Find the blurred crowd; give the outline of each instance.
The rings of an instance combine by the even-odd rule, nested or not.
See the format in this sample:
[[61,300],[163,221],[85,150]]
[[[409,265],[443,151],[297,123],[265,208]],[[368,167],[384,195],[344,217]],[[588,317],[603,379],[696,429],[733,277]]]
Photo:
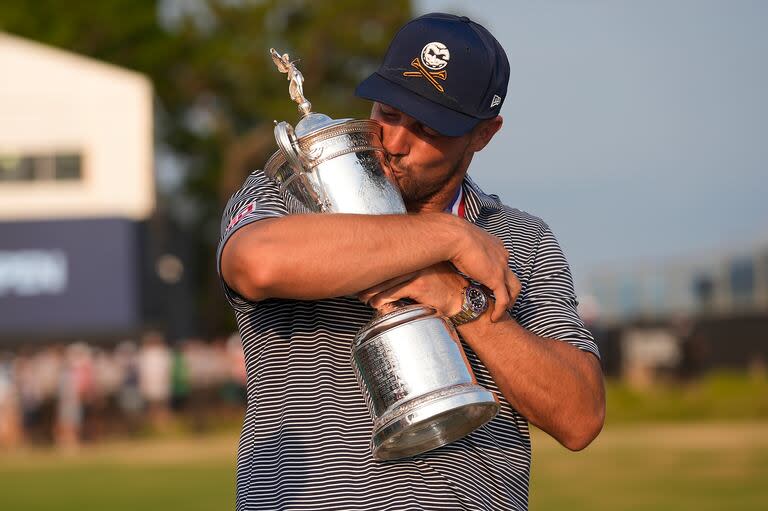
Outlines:
[[211,416],[225,410],[231,411],[233,416],[240,415],[245,402],[245,363],[239,335],[207,342],[200,340],[187,340],[169,345],[159,333],[148,333],[138,342],[129,340],[107,347],[80,342],[67,345],[52,345],[0,354],[0,447],[50,443],[68,447],[110,436],[167,428],[185,417],[196,427],[204,427]]

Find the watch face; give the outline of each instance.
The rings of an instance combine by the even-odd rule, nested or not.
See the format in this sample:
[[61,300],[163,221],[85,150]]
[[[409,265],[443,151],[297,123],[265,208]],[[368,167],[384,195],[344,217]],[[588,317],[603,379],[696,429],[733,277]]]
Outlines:
[[467,288],[466,295],[467,301],[470,306],[475,313],[481,313],[485,311],[487,307],[488,303],[487,298],[484,292],[478,287],[471,286]]

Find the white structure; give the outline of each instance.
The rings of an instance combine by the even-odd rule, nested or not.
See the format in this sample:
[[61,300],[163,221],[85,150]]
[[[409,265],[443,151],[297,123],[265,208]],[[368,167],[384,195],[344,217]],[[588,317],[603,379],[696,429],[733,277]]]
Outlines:
[[0,32],[0,222],[54,219],[120,218],[137,221],[149,217],[155,205],[152,141],[152,89],[150,81],[141,74]]

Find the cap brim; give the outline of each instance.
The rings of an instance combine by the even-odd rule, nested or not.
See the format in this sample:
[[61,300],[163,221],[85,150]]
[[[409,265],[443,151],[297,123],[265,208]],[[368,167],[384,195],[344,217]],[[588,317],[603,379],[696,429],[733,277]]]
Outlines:
[[452,137],[464,135],[470,131],[482,120],[445,107],[419,95],[397,83],[388,80],[377,73],[373,73],[356,87],[355,95],[362,98],[383,103],[399,110],[416,119],[425,125],[443,135]]

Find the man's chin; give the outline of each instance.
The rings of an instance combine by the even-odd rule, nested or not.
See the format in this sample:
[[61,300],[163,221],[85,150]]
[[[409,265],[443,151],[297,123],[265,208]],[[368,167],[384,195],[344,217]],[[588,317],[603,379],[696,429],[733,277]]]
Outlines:
[[388,176],[398,189],[405,203],[409,208],[418,206],[422,202],[424,198],[417,186],[415,188],[413,182],[408,179],[406,171],[390,166]]
[[401,189],[401,195],[408,211],[411,212],[419,210],[423,202],[423,197],[419,196],[419,194],[413,193],[409,193],[409,191]]

